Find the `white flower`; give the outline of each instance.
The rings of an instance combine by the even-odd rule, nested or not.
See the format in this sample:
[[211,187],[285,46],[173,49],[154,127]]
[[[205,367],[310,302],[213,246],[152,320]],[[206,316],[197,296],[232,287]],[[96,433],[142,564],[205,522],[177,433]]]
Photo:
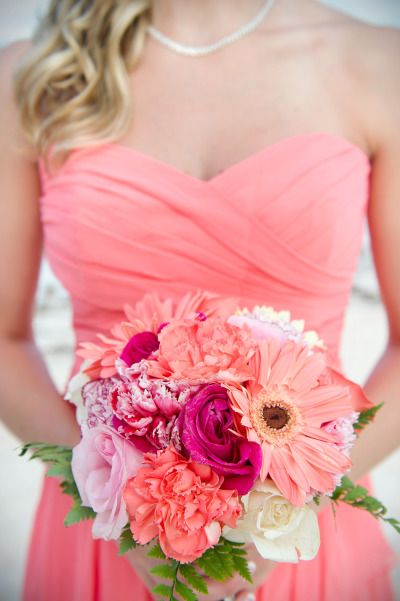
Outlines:
[[302,342],[311,349],[317,348],[321,349],[325,349],[325,344],[315,331],[304,331],[305,321],[291,319],[291,315],[289,311],[276,311],[271,307],[263,305],[255,305],[251,311],[246,307],[237,310],[233,315],[228,318],[228,323],[241,327],[245,324],[251,328],[253,335],[258,341],[267,338],[275,338],[282,342],[287,339]]
[[293,506],[279,491],[269,479],[264,482],[257,480],[252,490],[246,495],[241,498],[244,510],[242,516],[235,529],[225,527],[223,533],[224,537],[234,542],[253,543],[262,557],[274,561],[296,563],[300,560],[309,560],[315,557],[319,548],[320,540],[318,523],[316,513],[307,505],[300,507]]
[[69,380],[66,394],[64,398],[76,406],[76,418],[79,425],[81,425],[87,420],[87,412],[82,395],[83,386],[91,379],[82,370],[86,368],[85,363],[90,363],[85,361],[82,365],[81,370],[77,373]]

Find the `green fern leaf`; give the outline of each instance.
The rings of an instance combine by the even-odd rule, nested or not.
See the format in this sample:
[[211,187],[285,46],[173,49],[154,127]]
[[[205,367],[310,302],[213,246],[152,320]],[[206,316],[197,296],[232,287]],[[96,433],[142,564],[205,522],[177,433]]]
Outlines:
[[161,548],[160,544],[156,543],[149,551],[147,554],[149,558],[150,557],[160,559],[165,559],[166,557],[164,553]]
[[129,522],[124,528],[122,532],[119,540],[119,544],[118,555],[121,556],[137,546],[137,544],[133,537],[130,527]]
[[204,594],[208,594],[208,589],[207,584],[204,578],[196,571],[195,567],[191,564],[181,564],[179,569],[180,573],[186,580],[191,587],[196,590]]
[[176,575],[176,570],[174,566],[169,563],[165,563],[167,564],[159,564],[150,569],[150,572],[156,576],[166,579],[170,580],[174,580],[174,579]]

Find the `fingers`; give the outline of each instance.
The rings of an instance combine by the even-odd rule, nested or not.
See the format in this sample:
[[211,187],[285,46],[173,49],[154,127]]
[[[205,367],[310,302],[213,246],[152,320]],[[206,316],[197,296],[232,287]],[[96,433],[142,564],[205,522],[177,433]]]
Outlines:
[[246,563],[248,563],[248,568],[252,576],[253,576],[256,571],[257,567],[257,564],[253,561],[250,560]]
[[[203,596],[201,595],[198,597],[199,601],[219,601],[223,600],[228,601],[255,601],[255,596],[254,591],[257,585],[252,585],[246,582],[243,578],[237,575],[227,581],[221,582],[214,581],[206,578],[209,591],[208,596]],[[253,576],[257,568],[256,563],[252,561],[248,561],[249,570]]]
[[[256,597],[254,591],[247,588],[244,588],[238,592],[235,596],[224,601],[255,601]],[[254,561],[248,561],[248,567],[252,577],[256,571],[257,566]]]
[[241,591],[235,596],[234,601],[255,601],[256,597],[254,592],[250,591],[242,590],[244,591]]
[[228,598],[230,601],[234,599],[236,601],[236,594],[243,589],[246,585],[244,580],[239,576],[235,576],[228,580],[223,582],[207,581],[208,589],[208,595],[199,595],[198,598],[199,601],[220,601],[223,599]]

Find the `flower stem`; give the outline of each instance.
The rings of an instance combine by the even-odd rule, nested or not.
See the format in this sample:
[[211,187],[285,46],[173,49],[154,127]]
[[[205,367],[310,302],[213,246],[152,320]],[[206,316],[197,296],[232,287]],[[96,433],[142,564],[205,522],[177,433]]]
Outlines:
[[175,560],[173,562],[174,572],[174,576],[171,587],[169,601],[173,601],[176,583],[178,577],[178,573],[180,564],[180,562]]

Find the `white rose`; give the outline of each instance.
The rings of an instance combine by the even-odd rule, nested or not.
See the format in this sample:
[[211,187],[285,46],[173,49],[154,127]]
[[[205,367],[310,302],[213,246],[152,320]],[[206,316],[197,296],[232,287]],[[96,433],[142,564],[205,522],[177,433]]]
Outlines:
[[280,492],[270,480],[263,482],[257,480],[252,490],[246,495],[241,498],[244,510],[242,516],[235,529],[225,527],[223,533],[224,537],[234,542],[253,543],[262,557],[273,561],[296,563],[300,560],[309,560],[314,558],[318,551],[320,542],[319,529],[316,513],[307,505],[300,507],[293,506]]
[[83,386],[91,379],[82,370],[86,367],[85,363],[90,363],[86,361],[81,365],[81,370],[77,373],[69,380],[66,393],[64,398],[76,406],[76,418],[79,425],[86,421],[87,417],[87,412],[82,395]]

